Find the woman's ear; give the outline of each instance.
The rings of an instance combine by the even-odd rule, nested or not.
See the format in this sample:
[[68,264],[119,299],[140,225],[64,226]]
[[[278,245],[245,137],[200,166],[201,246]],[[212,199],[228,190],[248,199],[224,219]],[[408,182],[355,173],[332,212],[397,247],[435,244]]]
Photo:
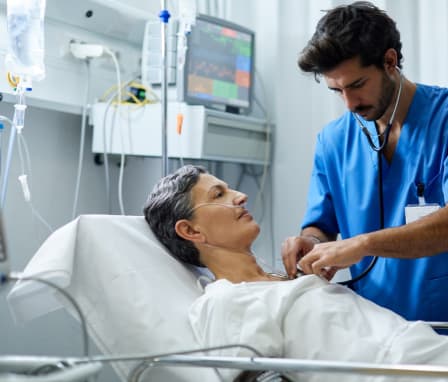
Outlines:
[[186,219],[181,219],[176,222],[175,226],[175,230],[178,235],[184,239],[190,241],[194,243],[200,243],[204,242],[204,235],[193,226],[192,222]]

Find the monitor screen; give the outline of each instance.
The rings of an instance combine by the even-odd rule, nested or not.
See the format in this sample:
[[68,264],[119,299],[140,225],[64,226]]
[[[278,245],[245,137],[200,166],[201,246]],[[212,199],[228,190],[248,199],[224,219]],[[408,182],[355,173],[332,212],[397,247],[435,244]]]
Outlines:
[[199,15],[187,38],[187,47],[183,71],[180,75],[183,101],[190,104],[199,104],[237,113],[248,113],[251,107],[254,70],[254,33],[248,29],[221,19],[214,18],[209,16]]

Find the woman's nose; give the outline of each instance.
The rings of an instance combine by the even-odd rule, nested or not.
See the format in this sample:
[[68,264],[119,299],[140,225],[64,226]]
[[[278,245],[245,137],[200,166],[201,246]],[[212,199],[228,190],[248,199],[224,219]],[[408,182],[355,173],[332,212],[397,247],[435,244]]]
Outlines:
[[243,205],[247,202],[248,198],[249,197],[245,194],[241,192],[237,191],[235,191],[236,194],[233,200],[233,203],[236,205]]

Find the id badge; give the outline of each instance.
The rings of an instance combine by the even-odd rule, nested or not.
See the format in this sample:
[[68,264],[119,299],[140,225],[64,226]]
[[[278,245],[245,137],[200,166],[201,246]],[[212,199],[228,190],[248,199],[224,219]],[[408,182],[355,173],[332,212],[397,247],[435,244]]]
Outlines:
[[405,207],[405,214],[406,224],[408,224],[415,221],[440,209],[441,207],[437,204],[420,204],[416,205],[409,205]]

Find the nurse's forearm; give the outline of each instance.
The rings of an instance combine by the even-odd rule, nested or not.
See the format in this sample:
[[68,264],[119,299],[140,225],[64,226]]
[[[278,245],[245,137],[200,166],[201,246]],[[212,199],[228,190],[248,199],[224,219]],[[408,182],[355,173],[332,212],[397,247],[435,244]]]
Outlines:
[[445,207],[433,213],[409,224],[394,228],[390,228],[377,231],[359,236],[368,254],[384,257],[403,258],[416,258],[434,255],[444,252],[448,252],[448,207]]

